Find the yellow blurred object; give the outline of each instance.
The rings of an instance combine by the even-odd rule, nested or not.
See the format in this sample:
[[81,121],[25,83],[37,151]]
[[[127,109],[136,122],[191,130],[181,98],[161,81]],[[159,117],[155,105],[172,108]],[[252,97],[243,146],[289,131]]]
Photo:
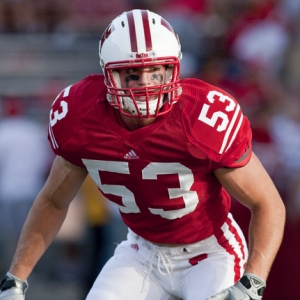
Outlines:
[[106,223],[110,218],[110,212],[106,200],[91,177],[88,175],[81,187],[81,193],[84,203],[86,214],[87,222],[92,226],[100,226]]

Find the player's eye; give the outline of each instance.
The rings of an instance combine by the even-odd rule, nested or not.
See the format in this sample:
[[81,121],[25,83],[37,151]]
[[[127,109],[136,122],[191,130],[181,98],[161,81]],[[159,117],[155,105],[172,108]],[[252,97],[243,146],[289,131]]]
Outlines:
[[127,70],[126,68],[126,73],[129,74],[135,73],[139,71],[138,70],[137,68],[128,68]]
[[155,72],[156,71],[160,70],[160,66],[153,66],[152,68],[151,66],[151,71]]

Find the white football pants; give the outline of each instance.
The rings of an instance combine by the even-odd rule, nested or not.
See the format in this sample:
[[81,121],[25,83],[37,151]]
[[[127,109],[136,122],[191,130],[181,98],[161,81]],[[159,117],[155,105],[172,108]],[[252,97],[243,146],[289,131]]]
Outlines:
[[198,300],[205,300],[223,289],[233,285],[243,274],[248,252],[244,237],[239,227],[229,213],[227,220],[220,229],[220,234],[214,235],[202,241],[192,244],[183,245],[176,247],[168,247],[156,245],[138,236],[130,230],[127,236],[127,240],[118,245],[113,256],[106,264],[100,273],[88,295],[86,300]]

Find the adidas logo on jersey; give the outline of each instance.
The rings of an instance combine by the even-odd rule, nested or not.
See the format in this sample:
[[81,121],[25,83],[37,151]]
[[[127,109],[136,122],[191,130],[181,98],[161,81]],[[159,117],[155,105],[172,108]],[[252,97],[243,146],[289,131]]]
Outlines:
[[133,151],[135,150],[132,150],[128,152],[124,157],[126,159],[139,159],[139,155],[138,157],[137,154]]

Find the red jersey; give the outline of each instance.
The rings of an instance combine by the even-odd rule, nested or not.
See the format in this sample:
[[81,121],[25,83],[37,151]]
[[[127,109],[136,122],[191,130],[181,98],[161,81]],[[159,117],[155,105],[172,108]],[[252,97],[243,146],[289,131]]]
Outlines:
[[174,104],[171,112],[158,118],[151,125],[129,132],[123,126],[117,110],[110,106],[106,98],[106,89],[103,75],[92,75],[60,92],[54,102],[50,114],[49,138],[54,152],[75,165],[86,168],[105,197],[117,204],[125,224],[137,234],[150,241],[157,243],[193,243],[211,236],[224,223],[230,208],[230,197],[214,175],[213,171],[222,167],[241,167],[249,161],[251,154],[251,132],[248,119],[244,117],[237,102],[229,94],[218,88],[196,79],[181,79],[182,93],[180,100]]

